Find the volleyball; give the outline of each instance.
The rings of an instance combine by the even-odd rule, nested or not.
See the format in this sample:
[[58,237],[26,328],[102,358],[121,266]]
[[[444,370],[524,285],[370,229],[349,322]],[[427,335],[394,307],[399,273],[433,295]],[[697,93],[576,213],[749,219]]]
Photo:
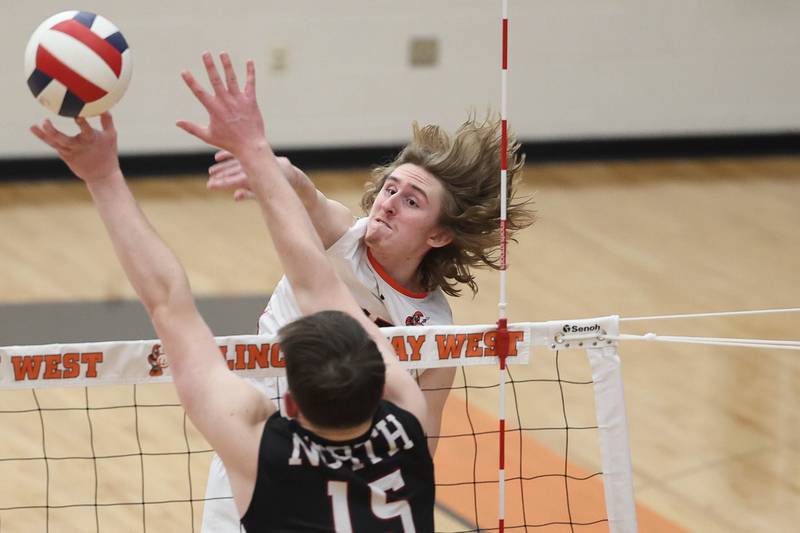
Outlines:
[[65,11],[48,18],[33,32],[25,51],[25,71],[28,87],[40,103],[57,114],[69,117],[85,117],[98,115],[106,111],[119,101],[127,89],[132,71],[132,57],[127,42],[116,26],[104,17],[86,11]]

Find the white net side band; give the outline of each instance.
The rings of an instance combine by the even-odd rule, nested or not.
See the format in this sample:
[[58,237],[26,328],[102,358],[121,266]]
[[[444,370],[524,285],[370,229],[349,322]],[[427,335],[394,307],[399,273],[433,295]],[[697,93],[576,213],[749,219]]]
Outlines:
[[621,372],[621,362],[615,344],[599,347],[591,347],[587,352],[592,370],[597,421],[600,439],[604,489],[610,533],[635,533],[638,529],[632,481],[632,466]]

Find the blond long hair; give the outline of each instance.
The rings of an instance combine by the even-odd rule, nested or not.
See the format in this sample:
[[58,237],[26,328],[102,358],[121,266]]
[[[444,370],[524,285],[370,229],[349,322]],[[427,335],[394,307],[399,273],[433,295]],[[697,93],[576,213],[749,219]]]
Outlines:
[[[412,126],[412,140],[390,164],[374,168],[372,181],[368,183],[361,202],[362,208],[368,212],[388,176],[400,165],[410,163],[424,168],[441,182],[444,189],[439,224],[451,233],[453,240],[447,246],[431,249],[425,256],[419,267],[419,280],[428,291],[440,287],[447,295],[458,296],[461,291],[457,284],[467,284],[474,294],[479,290],[470,269],[474,267],[500,269],[500,213],[501,121],[493,116],[479,121],[472,113],[451,138],[439,125],[420,126],[415,122]],[[525,157],[518,153],[520,146],[514,135],[508,132],[508,149],[507,194],[508,199],[507,224],[509,235],[532,224],[535,219],[531,198],[519,198],[516,188],[520,180]]]

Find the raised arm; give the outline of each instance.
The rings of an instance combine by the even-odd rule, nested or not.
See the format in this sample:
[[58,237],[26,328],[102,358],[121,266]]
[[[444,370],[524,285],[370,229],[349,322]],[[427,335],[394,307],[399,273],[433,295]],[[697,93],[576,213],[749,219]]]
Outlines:
[[210,54],[205,54],[203,59],[214,94],[205,91],[189,72],[183,72],[184,80],[209,113],[209,124],[205,127],[191,122],[179,121],[178,126],[207,143],[229,151],[235,155],[248,177],[250,188],[258,202],[273,242],[300,309],[307,314],[323,310],[339,310],[348,313],[361,323],[379,346],[387,366],[385,397],[415,414],[427,429],[427,416],[424,397],[414,380],[400,368],[389,343],[374,324],[367,319],[343,282],[339,279],[324,252],[323,245],[302,203],[283,175],[278,161],[267,141],[255,95],[255,69],[252,61],[247,62],[247,79],[243,91],[239,88],[234,69],[227,54],[220,55],[226,78],[224,83]]
[[[354,217],[350,210],[340,203],[325,196],[305,173],[294,165],[285,157],[276,157],[283,174],[298,196],[306,210],[313,225],[326,249],[336,242],[354,222]],[[238,201],[255,198],[255,194],[251,191],[248,178],[240,162],[228,151],[222,150],[215,154],[216,163],[209,168],[209,178],[207,183],[208,189],[234,189],[234,200]]]
[[101,118],[102,130],[94,130],[85,119],[76,119],[81,133],[71,137],[57,131],[49,121],[31,128],[34,134],[57,151],[73,172],[85,182],[113,244],[117,256],[129,280],[145,307],[170,361],[170,367],[179,396],[191,420],[222,457],[231,476],[232,484],[238,502],[243,497],[249,502],[255,480],[261,428],[274,407],[262,394],[229,371],[207,325],[197,311],[184,270],[174,255],[150,225],[134,199],[119,168],[116,145],[116,133],[111,116],[105,113]]

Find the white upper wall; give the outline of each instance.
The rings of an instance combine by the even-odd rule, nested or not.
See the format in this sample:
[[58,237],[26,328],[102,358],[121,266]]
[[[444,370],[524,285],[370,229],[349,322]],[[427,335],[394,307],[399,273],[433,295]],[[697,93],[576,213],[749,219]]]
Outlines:
[[[256,60],[260,100],[273,146],[287,148],[400,144],[407,139],[411,120],[439,122],[452,129],[473,109],[499,108],[500,74],[500,0],[247,0],[136,0],[82,0],[80,8],[100,13],[120,27],[135,56],[133,78],[127,94],[114,111],[121,139],[120,148],[125,154],[194,151],[204,147],[174,126],[176,118],[203,120],[201,109],[181,81],[178,72],[187,67],[200,75],[202,50],[229,51],[240,67],[249,56]],[[518,136],[524,140],[800,130],[800,2],[789,0],[509,0],[510,28],[509,119]],[[17,1],[0,21],[2,122],[0,130],[0,158],[50,155],[26,129],[49,114],[28,92],[23,73],[23,52],[30,34],[46,17],[68,8],[62,0]],[[420,36],[439,38],[441,60],[435,68],[412,69],[408,64],[409,39]],[[281,72],[270,70],[274,49],[286,49],[287,69]]]

